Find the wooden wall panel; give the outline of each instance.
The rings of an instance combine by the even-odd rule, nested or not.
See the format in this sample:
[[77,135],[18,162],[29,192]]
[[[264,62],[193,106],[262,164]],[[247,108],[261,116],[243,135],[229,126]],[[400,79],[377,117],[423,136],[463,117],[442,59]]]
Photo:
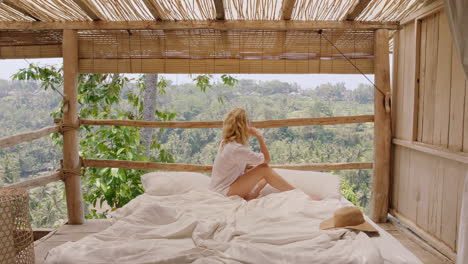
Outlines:
[[462,187],[465,176],[468,171],[468,165],[423,153],[416,150],[412,150],[401,146],[394,146],[394,152],[395,162],[393,167],[394,171],[394,186],[392,201],[392,211],[397,213],[403,216],[415,224],[429,235],[438,240],[450,250],[454,252],[456,249],[456,243],[460,202],[462,198]]
[[425,103],[423,99],[425,91],[425,79],[426,81],[425,75],[426,69],[427,39],[427,23],[421,23],[420,44],[419,50],[420,54],[419,59],[420,59],[419,64],[419,68],[418,91],[419,101],[418,99],[419,106],[417,128],[417,135],[416,137],[417,141],[422,142],[423,127],[423,118],[425,111],[424,112],[425,107]]
[[[410,23],[401,30],[400,30],[397,50],[401,51],[395,54],[397,63],[399,64],[396,68],[398,74],[394,83],[399,87],[404,87],[411,86],[414,81],[414,57],[406,55],[414,48],[412,44],[415,40],[414,27],[414,23]],[[407,115],[408,112],[412,113],[413,105],[412,99],[413,99],[414,90],[406,89],[395,90],[394,87],[392,92],[394,96],[393,101],[394,113],[394,135],[398,138],[409,140],[412,138],[412,121],[413,117],[411,115]]]
[[435,85],[435,100],[434,125],[433,144],[446,147],[448,146],[450,99],[450,90],[451,72],[452,44],[449,26],[444,13],[442,12],[439,16],[437,28],[438,28],[437,59],[437,65]]
[[[409,227],[448,257],[454,260],[457,243],[457,232],[462,196],[462,188],[468,169],[468,163],[461,163],[465,154],[460,152],[468,152],[468,83],[464,75],[458,55],[455,51],[444,11],[442,10],[422,18],[418,36],[414,22],[403,25],[402,29],[397,33],[395,55],[394,87],[392,87],[393,99],[394,137],[407,143],[393,146],[392,187],[391,212],[397,217],[407,222]],[[435,147],[460,156],[436,156],[433,152],[411,147],[413,140],[428,144],[425,148]],[[415,43],[420,37],[419,46]],[[416,110],[413,117],[413,106]]]
[[[449,139],[448,148],[455,151],[463,151],[463,142],[464,120],[465,98],[466,94],[464,73],[461,65],[459,56],[453,44],[452,47],[452,54],[451,77],[451,90],[450,97],[451,95],[450,108]],[[468,132],[468,128],[464,131]]]
[[[424,143],[431,144],[451,149],[457,151],[464,150],[463,146],[464,138],[468,138],[468,132],[465,132],[465,114],[468,110],[465,102],[466,86],[465,78],[461,67],[460,60],[454,49],[450,31],[444,10],[422,19],[421,30],[421,34],[419,82],[419,113],[417,123],[417,140]],[[406,53],[400,56],[410,56],[411,54]]]
[[424,143],[433,144],[434,126],[435,84],[437,65],[436,61],[437,59],[438,29],[438,14],[434,14],[423,21],[423,24],[427,24],[426,44],[425,77],[424,79],[420,79],[420,82],[424,83],[424,93],[420,94],[420,100],[424,101],[423,120],[423,126],[421,138]]
[[463,152],[468,152],[468,80],[465,79],[465,101],[464,108],[465,106],[464,113],[464,119],[463,138]]

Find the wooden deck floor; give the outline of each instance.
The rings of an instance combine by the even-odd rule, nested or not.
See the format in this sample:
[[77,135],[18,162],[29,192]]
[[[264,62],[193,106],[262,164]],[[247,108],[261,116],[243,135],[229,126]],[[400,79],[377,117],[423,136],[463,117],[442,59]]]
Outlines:
[[[84,225],[65,225],[53,231],[46,236],[36,241],[35,244],[36,264],[42,264],[47,253],[50,249],[69,241],[76,241],[86,236],[103,230],[109,226],[108,222],[104,220],[88,220]],[[378,225],[396,238],[398,240],[424,263],[429,264],[445,264],[454,263],[439,253],[416,236],[401,226],[394,222],[390,221],[390,222]]]

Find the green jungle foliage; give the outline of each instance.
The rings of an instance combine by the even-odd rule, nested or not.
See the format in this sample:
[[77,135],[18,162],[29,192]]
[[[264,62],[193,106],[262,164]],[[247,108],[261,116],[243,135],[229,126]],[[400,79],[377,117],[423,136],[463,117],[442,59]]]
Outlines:
[[[166,121],[171,120],[184,121],[221,120],[227,111],[234,107],[244,107],[250,114],[251,119],[255,120],[373,114],[373,86],[362,84],[355,90],[348,90],[342,83],[321,85],[313,89],[302,89],[298,84],[282,82],[278,80],[263,82],[246,79],[237,80],[230,75],[223,75],[220,82],[216,81],[209,75],[196,75],[190,84],[175,84],[160,77],[158,84],[158,96],[156,102],[156,120]],[[85,126],[80,129],[80,155],[86,158],[113,159],[141,161],[178,162],[200,164],[213,164],[222,129],[161,129],[156,131],[149,153],[141,144],[140,129],[131,127],[95,127]],[[354,124],[350,125],[296,127],[265,129],[264,136],[275,164],[290,164],[330,162],[372,161],[373,148],[372,141],[373,124]],[[14,79],[30,81],[0,81],[0,137],[52,125],[52,117],[60,117],[62,81],[62,68],[30,66],[14,75]],[[94,119],[121,119],[142,120],[143,92],[146,88],[142,78],[130,79],[124,75],[82,74],[79,79],[80,117]],[[109,210],[120,207],[143,192],[140,177],[145,171],[137,170],[88,168],[83,179],[83,192],[88,218],[104,217]],[[0,183],[10,183],[30,177],[40,176],[58,168],[61,156],[60,135],[50,137],[0,150]],[[31,212],[34,227],[43,227],[60,225],[66,217],[66,208],[62,183],[55,183],[33,189],[31,193]],[[332,171],[343,178],[342,193],[348,200],[365,209],[370,199],[371,170]],[[260,151],[256,140],[251,140],[252,149]]]

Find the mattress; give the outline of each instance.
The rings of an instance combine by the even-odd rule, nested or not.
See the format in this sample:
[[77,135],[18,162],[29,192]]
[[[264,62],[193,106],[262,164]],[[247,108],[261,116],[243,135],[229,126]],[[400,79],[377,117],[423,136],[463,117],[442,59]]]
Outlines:
[[214,192],[197,190],[178,195],[162,196],[140,195],[122,208],[113,212],[109,219],[112,225],[104,230],[75,242],[68,242],[49,251],[45,263],[214,263],[373,263],[421,263],[417,258],[389,234],[368,219],[379,231],[379,237],[370,237],[363,232],[340,229],[323,231],[318,228],[320,222],[331,216],[336,209],[351,204],[345,198],[330,198],[315,202],[299,190],[271,194],[248,202],[238,197],[225,197]]

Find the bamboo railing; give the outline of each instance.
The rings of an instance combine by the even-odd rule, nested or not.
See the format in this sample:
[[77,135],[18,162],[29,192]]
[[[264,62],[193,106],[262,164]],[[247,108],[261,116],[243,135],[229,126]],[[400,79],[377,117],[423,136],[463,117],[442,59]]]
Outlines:
[[[209,165],[196,165],[192,164],[170,163],[147,162],[137,161],[114,160],[100,159],[83,159],[83,167],[112,168],[119,168],[132,169],[149,170],[172,171],[202,172],[211,172],[213,166]],[[309,164],[287,165],[270,165],[270,167],[275,168],[310,171],[323,171],[336,170],[359,169],[372,169],[374,163],[356,162],[351,162],[347,163],[319,163]]]
[[[145,127],[158,128],[179,128],[183,129],[198,128],[222,128],[222,121],[152,121],[130,120],[100,120],[80,119],[80,125],[119,126]],[[253,126],[259,128],[272,128],[283,127],[302,126],[325,125],[348,124],[359,123],[374,122],[374,115],[360,115],[356,116],[327,117],[311,118],[305,118],[285,119],[275,120],[255,121],[251,122]],[[62,119],[58,118],[53,121],[57,123],[62,122]]]
[[[60,132],[60,126],[50,126],[34,131],[22,133],[12,136],[7,136],[0,138],[0,149],[11,147],[22,143],[32,141],[49,135],[53,133]],[[43,186],[49,183],[60,180],[63,176],[62,171],[57,171],[47,175],[31,179],[26,180],[11,184],[4,185],[3,187],[8,187],[25,188],[29,189],[37,187]]]
[[22,133],[12,136],[7,136],[0,138],[0,149],[14,146],[15,145],[25,142],[31,141],[49,135],[49,134],[59,132],[60,127],[58,126],[50,126],[35,131]]
[[[176,163],[169,163],[149,162],[118,160],[96,159],[82,159],[81,167],[112,168],[170,171],[207,172],[211,172],[213,166],[209,165],[203,165]],[[114,126],[128,126],[141,127],[164,128],[180,128],[184,129],[195,128],[218,128],[222,127],[222,121],[176,121],[170,122],[123,120],[98,120],[80,119],[79,125]],[[374,115],[360,115],[356,116],[327,117],[313,118],[301,118],[276,120],[254,121],[252,125],[259,128],[270,128],[296,126],[325,125],[330,125],[360,123],[370,122],[374,121]],[[313,171],[345,170],[352,169],[373,169],[373,163],[367,162],[347,162],[342,163],[323,163],[282,165],[282,164],[271,165],[272,168],[279,168],[296,170]],[[54,122],[61,125],[46,127],[35,131],[23,133],[17,135],[0,138],[0,149],[10,147],[25,142],[31,141],[57,132],[61,132],[62,119],[54,119]],[[3,186],[6,187],[20,187],[29,189],[42,186],[52,182],[64,179],[63,171],[59,170],[48,175]]]
[[62,175],[63,175],[61,171],[57,171],[48,175],[35,178],[18,182],[16,183],[6,185],[3,187],[10,187],[23,188],[30,189],[43,186],[48,184],[49,183],[57,181],[61,179],[62,179]]

